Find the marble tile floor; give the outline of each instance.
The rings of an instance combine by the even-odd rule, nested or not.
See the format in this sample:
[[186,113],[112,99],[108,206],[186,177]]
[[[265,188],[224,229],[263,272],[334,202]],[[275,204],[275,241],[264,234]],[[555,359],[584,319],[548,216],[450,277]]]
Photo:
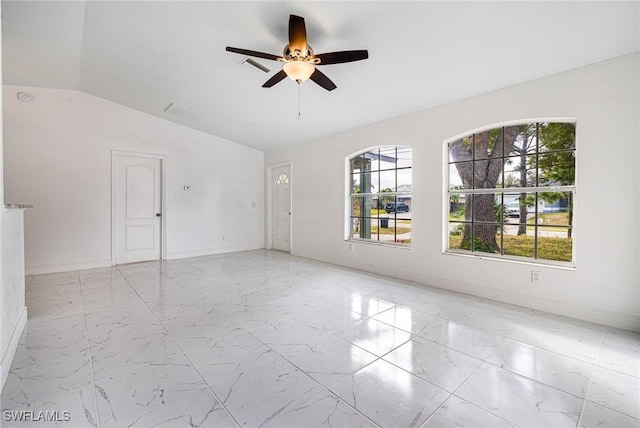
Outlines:
[[[265,250],[236,253],[27,277],[28,322],[1,397],[2,427],[20,426],[101,427],[467,427],[640,427],[640,334],[575,320]],[[16,417],[45,418],[41,412],[58,412],[56,421],[12,421]]]

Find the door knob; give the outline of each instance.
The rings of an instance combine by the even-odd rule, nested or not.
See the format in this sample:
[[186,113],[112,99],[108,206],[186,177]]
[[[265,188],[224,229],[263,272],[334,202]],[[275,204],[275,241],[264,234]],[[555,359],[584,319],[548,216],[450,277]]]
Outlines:
[[156,217],[161,217],[161,213],[156,213]]

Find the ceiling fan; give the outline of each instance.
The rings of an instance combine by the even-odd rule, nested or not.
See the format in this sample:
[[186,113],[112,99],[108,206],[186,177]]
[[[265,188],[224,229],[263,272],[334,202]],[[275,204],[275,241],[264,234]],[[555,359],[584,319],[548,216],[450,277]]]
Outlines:
[[307,44],[306,30],[304,18],[294,15],[289,16],[289,43],[284,47],[282,56],[233,47],[226,47],[226,51],[254,57],[284,62],[283,68],[261,86],[268,88],[273,86],[288,76],[299,84],[305,80],[310,79],[328,91],[335,89],[336,85],[323,73],[316,68],[316,66],[335,64],[364,60],[368,58],[368,50],[360,50],[340,51],[321,54],[315,54],[311,46]]

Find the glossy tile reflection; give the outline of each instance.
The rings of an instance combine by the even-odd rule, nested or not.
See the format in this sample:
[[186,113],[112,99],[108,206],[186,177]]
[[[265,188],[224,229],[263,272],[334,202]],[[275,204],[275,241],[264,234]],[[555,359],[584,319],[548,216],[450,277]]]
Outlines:
[[457,397],[452,396],[427,422],[423,427],[446,428],[465,427],[488,428],[513,428],[517,426],[512,424],[477,406]]
[[461,386],[465,380],[475,372],[482,363],[482,361],[454,350],[424,339],[416,337],[383,357],[384,359],[449,392],[453,392]]
[[624,331],[291,256],[284,253],[262,250],[27,277],[29,319],[1,397],[2,411],[70,411],[71,422],[30,423],[2,420],[2,426],[118,427],[123,426],[212,427],[421,427],[640,426],[640,334]]
[[471,379],[456,392],[459,397],[484,409],[490,409],[495,415],[521,426],[575,427],[578,421],[584,401],[578,397],[490,365],[484,365]]
[[580,397],[585,397],[593,369],[593,365],[558,354],[536,348],[513,341],[509,341],[487,360],[490,363],[523,376],[530,378]]
[[378,360],[367,367],[332,387],[332,391],[350,405],[376,423],[381,426],[419,426],[449,397],[449,393],[424,380],[405,371],[383,360]]

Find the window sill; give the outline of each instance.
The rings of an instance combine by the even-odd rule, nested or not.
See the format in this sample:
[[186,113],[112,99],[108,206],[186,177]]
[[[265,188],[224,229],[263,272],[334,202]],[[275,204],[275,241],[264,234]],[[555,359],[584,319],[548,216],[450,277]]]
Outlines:
[[572,271],[576,270],[575,262],[544,261],[533,259],[520,258],[516,256],[512,256],[492,255],[488,253],[473,253],[466,251],[445,250],[442,254],[446,255],[459,256],[487,260],[502,262],[506,262],[526,265],[530,266],[552,268]]
[[389,243],[382,241],[373,241],[362,239],[349,238],[344,240],[349,243],[355,243],[362,244],[379,246],[384,247],[397,248],[407,250],[411,250],[411,244],[404,244],[389,242]]

